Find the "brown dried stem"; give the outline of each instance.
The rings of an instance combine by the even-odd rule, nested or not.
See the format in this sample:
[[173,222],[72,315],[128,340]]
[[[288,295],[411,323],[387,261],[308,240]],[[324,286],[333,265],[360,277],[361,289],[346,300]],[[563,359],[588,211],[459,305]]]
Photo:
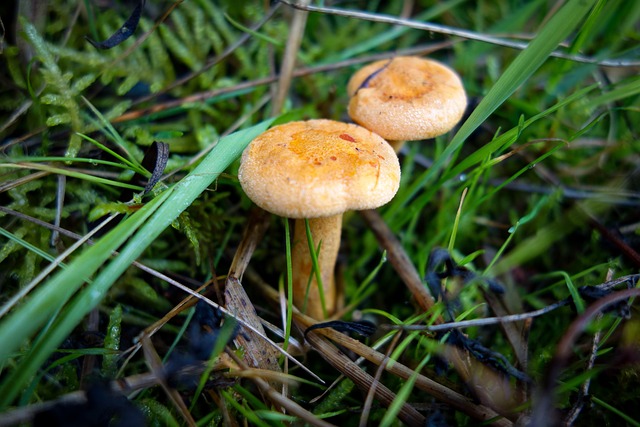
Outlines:
[[376,236],[380,244],[387,252],[388,258],[394,268],[413,296],[418,306],[425,312],[429,311],[435,303],[434,299],[427,288],[423,283],[416,269],[398,240],[382,219],[377,211],[373,210],[365,210],[359,212]]
[[[265,396],[271,400],[274,405],[284,408],[290,413],[302,419],[312,425],[322,427],[331,427],[333,425],[316,417],[315,415],[309,412],[293,401],[279,393],[267,383],[267,381],[255,376],[249,377]],[[233,352],[227,351],[227,354],[239,365],[240,369],[246,370],[249,369],[245,362],[236,356]]]
[[[512,425],[511,421],[501,417],[498,413],[483,405],[476,404],[472,400],[420,374],[417,374],[416,383],[416,387],[430,394],[439,400],[461,411],[474,418],[485,421],[491,421],[492,425],[508,427]],[[323,335],[377,365],[384,364],[387,371],[396,375],[405,380],[416,374],[413,370],[397,361],[389,362],[385,355],[360,342],[330,328],[317,329],[317,337],[311,338],[314,331],[308,334],[310,343],[322,353],[324,357],[328,357],[324,352],[326,346],[319,347],[315,346],[320,340],[318,335]],[[359,367],[347,359],[351,363],[333,365],[345,375],[353,379],[353,370],[362,371]],[[305,327],[311,326],[314,321],[306,316],[296,313],[295,318]]]
[[[270,215],[262,209],[256,207],[250,213],[248,222],[245,227],[242,239],[234,257],[225,284],[225,305],[226,309],[261,333],[262,337],[266,335],[260,319],[242,284],[241,279],[255,249],[262,238],[269,224]],[[255,332],[245,329],[243,333],[239,334],[234,341],[238,348],[244,348],[245,361],[254,367],[277,372],[282,372],[278,363],[280,354],[263,340]]]
[[[293,75],[297,56],[304,33],[308,12],[301,10],[294,10],[289,33],[278,80],[278,85],[272,103],[272,115],[276,116],[280,114],[286,100]],[[300,0],[300,4],[305,6],[309,4],[309,0]]]
[[[334,347],[329,344],[325,345],[322,336],[328,337],[336,343],[352,351],[378,366],[384,364],[385,370],[405,380],[416,374],[413,370],[397,361],[389,362],[385,355],[360,342],[330,328],[318,329],[315,336],[312,332],[308,334],[309,341],[325,358],[329,357],[324,351],[332,352]],[[439,400],[478,420],[489,421],[493,425],[501,427],[509,427],[513,425],[508,419],[503,418],[496,412],[486,406],[477,404],[471,399],[421,374],[417,374],[416,381],[416,387],[430,394]],[[360,367],[349,359],[335,358],[331,364],[343,374],[356,382],[355,376],[357,375],[357,380],[368,381],[356,371],[363,372]],[[264,295],[274,303],[278,303],[278,292],[260,280],[255,283]],[[303,330],[316,323],[316,320],[302,314],[294,307],[294,320]]]
[[[314,348],[321,353],[322,357],[343,374],[354,382],[363,392],[367,392],[375,386],[374,392],[376,399],[386,406],[391,405],[395,398],[395,394],[385,386],[364,371],[327,340],[314,332],[307,334],[307,339]],[[416,409],[404,402],[398,415],[399,419],[409,426],[424,426],[426,421],[425,417],[419,413]]]

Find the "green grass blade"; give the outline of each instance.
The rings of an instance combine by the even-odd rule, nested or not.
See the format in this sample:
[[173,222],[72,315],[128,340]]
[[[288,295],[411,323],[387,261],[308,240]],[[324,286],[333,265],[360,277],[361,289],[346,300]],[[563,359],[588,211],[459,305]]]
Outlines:
[[70,158],[59,156],[33,156],[31,157],[26,156],[22,157],[11,157],[9,162],[4,159],[0,160],[1,163],[22,163],[27,162],[36,163],[43,162],[41,163],[56,162],[65,162],[70,164],[77,163],[90,163],[92,166],[101,165],[109,166],[126,170],[130,169],[127,165],[120,163],[104,160],[89,158],[78,157],[74,158]]
[[427,183],[434,180],[437,175],[445,168],[446,164],[461,147],[467,138],[523,84],[545,61],[558,45],[568,37],[580,24],[595,2],[595,0],[571,0],[564,5],[548,22],[531,42],[526,49],[521,52],[509,66],[462,126],[440,156],[436,158],[428,173],[412,186],[412,191],[405,193],[403,200],[396,205],[397,209],[401,208]]
[[412,391],[419,374],[426,364],[430,359],[430,355],[426,355],[416,368],[411,376],[400,389],[396,395],[396,397],[389,407],[382,420],[379,426],[391,426],[396,420],[397,415],[400,413],[403,404],[409,400]]
[[[68,268],[58,273],[32,293],[28,301],[4,318],[0,326],[0,341],[3,345],[0,355],[0,364],[5,363],[11,355],[28,342],[29,338],[60,310],[73,295],[107,260],[115,250],[145,222],[154,211],[159,203],[165,200],[169,192],[165,192],[117,227],[94,246],[90,247],[71,263]],[[10,404],[26,383],[38,370],[56,348],[93,307],[86,307],[82,316],[67,309],[63,310],[57,322],[44,334],[38,340],[11,374],[4,378],[0,386],[0,411]],[[63,331],[59,324],[68,326]]]
[[291,239],[288,219],[284,218],[283,220],[285,232],[285,242],[286,264],[287,308],[285,326],[285,333],[283,347],[286,352],[290,341],[293,311],[293,287],[292,264]]
[[101,143],[95,139],[80,133],[76,133],[79,137],[91,143],[100,149],[104,151],[115,158],[119,160],[130,169],[142,174],[148,173],[141,164],[129,160],[122,156],[118,153],[110,148],[106,145]]
[[[1,227],[0,228],[0,235],[6,237],[9,241],[13,241],[15,243],[36,254],[49,262],[53,262],[56,258],[46,252],[23,239],[8,231]],[[61,267],[65,268],[65,265],[61,263]]]
[[265,42],[273,45],[277,47],[282,47],[283,43],[276,39],[267,35],[261,33],[253,30],[243,25],[232,18],[226,13],[223,13],[224,18],[236,28],[241,31],[249,34],[256,38]]
[[70,177],[84,180],[98,184],[102,184],[115,187],[130,189],[137,191],[142,191],[143,187],[138,186],[118,181],[116,181],[64,168],[60,168],[46,164],[34,163],[23,163],[19,164],[5,163],[0,165],[0,168],[19,169],[38,170],[48,172],[52,174],[64,175]]
[[[403,224],[408,220],[416,217],[415,212],[419,211],[430,201],[437,190],[442,187],[443,183],[463,174],[465,170],[479,163],[485,162],[491,154],[499,150],[503,150],[517,141],[521,132],[538,121],[553,114],[560,109],[583,98],[599,86],[595,84],[582,89],[571,95],[544,111],[532,117],[515,127],[498,136],[445,172],[436,185],[425,187],[424,184],[434,179],[433,168],[431,168],[418,177],[412,185],[397,196],[386,216],[391,217],[398,213],[404,216],[403,220],[397,221]],[[424,193],[412,203],[411,209],[402,210],[404,203],[424,187]]]
[[634,96],[640,93],[640,77],[635,77],[618,85],[612,90],[590,100],[587,105],[591,108],[597,108],[603,105],[615,102],[628,97]]
[[111,138],[114,143],[118,146],[126,153],[128,160],[124,160],[121,156],[116,156],[127,163],[136,171],[144,172],[145,170],[139,162],[133,155],[133,151],[135,151],[135,145],[129,143],[123,139],[111,123],[104,117],[100,111],[91,104],[86,98],[82,97],[82,99],[86,105],[94,114],[97,118],[97,120],[89,116],[88,119],[94,123],[97,129],[103,129],[106,134]]
[[488,265],[485,269],[482,274],[487,275],[494,265],[500,258],[515,235],[517,230],[520,226],[525,224],[535,218],[542,209],[544,207],[548,204],[549,198],[548,196],[544,196],[539,200],[530,212],[518,220],[514,226],[510,227],[508,231],[509,235],[505,241],[498,250]]
[[585,310],[585,304],[580,295],[576,286],[573,281],[571,277],[567,272],[563,271],[555,271],[557,272],[552,272],[545,275],[546,277],[551,278],[558,277],[558,276],[562,277],[567,288],[570,294],[575,306],[578,313],[583,313]]
[[640,427],[640,421],[633,418],[617,408],[601,399],[595,396],[591,396],[591,400],[596,404],[599,405],[624,419],[628,424],[628,425],[636,427]]
[[125,221],[121,223],[94,246],[88,249],[71,264],[34,292],[33,296],[0,324],[0,341],[3,345],[0,355],[1,365],[15,352],[49,319],[54,312],[65,304],[88,278],[103,266],[112,253],[133,235],[131,239],[114,259],[106,265],[92,283],[83,289],[63,311],[57,321],[28,353],[18,366],[0,385],[0,408],[6,407],[15,397],[19,390],[64,339],[101,300],[112,285],[153,240],[166,228],[234,161],[253,138],[268,128],[273,120],[268,120],[248,129],[239,131],[222,139],[199,165],[188,175],[173,187],[154,199]]
[[148,217],[156,203],[151,202],[139,211],[135,217],[130,218],[117,227],[118,233],[111,232],[97,244],[87,250],[65,269],[37,289],[27,301],[16,310],[3,319],[0,325],[0,340],[3,344],[0,354],[0,363],[4,363],[10,355],[23,345],[28,338],[48,321],[50,317],[66,303],[82,284],[89,280],[90,276],[106,261],[113,251],[119,247],[135,230],[135,226],[144,222]]
[[[317,249],[315,246],[308,219],[305,219],[305,225],[306,235],[309,247],[310,254],[312,262],[313,272],[315,276],[319,294],[323,315],[326,319],[328,316],[324,295],[324,286],[323,282],[317,254],[320,252],[322,242],[318,242]],[[308,291],[309,287],[308,285],[303,310],[306,311],[308,296],[309,292]],[[310,276],[309,283],[312,281]]]

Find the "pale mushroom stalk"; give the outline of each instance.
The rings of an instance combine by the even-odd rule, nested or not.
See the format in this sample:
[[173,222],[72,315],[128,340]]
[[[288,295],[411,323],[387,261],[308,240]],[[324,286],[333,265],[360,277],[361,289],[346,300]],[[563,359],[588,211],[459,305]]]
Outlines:
[[[334,269],[339,247],[343,213],[349,210],[373,209],[387,203],[396,193],[399,185],[400,173],[398,158],[382,137],[360,126],[328,120],[308,120],[276,126],[254,139],[243,153],[238,178],[247,196],[263,209],[281,216],[296,219],[292,256],[293,280],[293,300],[299,309],[303,309],[306,299],[306,313],[316,318],[323,319],[333,314],[337,305],[334,275]],[[318,262],[322,285],[321,290],[312,274],[313,269],[304,222],[305,218],[309,220],[314,247],[319,245]],[[311,276],[311,286],[307,286]]]
[[406,141],[429,139],[444,134],[452,129],[462,119],[467,103],[466,94],[459,76],[450,68],[436,61],[417,57],[401,57],[377,61],[363,67],[354,74],[348,83],[347,90],[350,97],[348,111],[351,118],[360,125],[378,134],[387,140],[397,154]]
[[314,246],[321,249],[316,252],[320,276],[322,283],[322,290],[313,271],[312,258],[307,237],[305,219],[296,219],[295,224],[292,252],[293,290],[294,305],[302,309],[306,308],[307,315],[318,319],[325,318],[330,314],[335,312],[336,306],[336,291],[334,275],[335,266],[341,240],[342,214],[326,217],[308,219]]
[[399,153],[404,145],[407,141],[403,140],[387,140],[388,144],[389,143],[396,153]]

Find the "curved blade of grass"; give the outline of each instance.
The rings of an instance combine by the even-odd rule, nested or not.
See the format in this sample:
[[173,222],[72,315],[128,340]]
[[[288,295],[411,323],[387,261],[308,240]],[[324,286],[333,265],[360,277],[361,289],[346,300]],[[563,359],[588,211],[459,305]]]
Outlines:
[[240,154],[253,138],[267,129],[273,120],[271,119],[223,138],[197,167],[177,184],[154,199],[111,231],[96,244],[85,251],[64,270],[60,272],[34,292],[33,296],[0,324],[0,365],[7,361],[15,351],[27,343],[31,336],[61,307],[70,300],[73,295],[108,259],[129,237],[133,236],[117,257],[107,264],[97,277],[63,310],[55,323],[28,352],[25,357],[11,374],[6,376],[0,385],[0,409],[11,403],[27,381],[65,338],[102,299],[111,286],[153,240],[179,216]]
[[640,421],[637,419],[635,419],[619,409],[599,398],[595,396],[590,396],[590,398],[595,404],[599,405],[604,408],[619,416],[627,422],[631,426],[640,427]]
[[235,27],[241,31],[249,34],[256,38],[273,45],[277,47],[282,47],[283,43],[276,39],[265,34],[260,33],[259,31],[255,31],[243,25],[232,18],[227,13],[223,13],[224,18]]
[[358,304],[362,302],[362,300],[375,291],[375,286],[370,286],[380,270],[387,260],[387,252],[388,251],[384,250],[377,265],[371,271],[358,287],[353,295],[350,299],[351,304]]
[[[568,210],[559,218],[545,226],[536,230],[535,233],[523,240],[506,254],[501,257],[492,267],[490,274],[496,276],[507,271],[515,265],[523,265],[546,251],[557,242],[561,240],[583,223],[588,220],[587,214],[595,216],[600,215],[611,207],[608,203],[601,203],[597,198],[578,203],[573,207]],[[618,183],[610,183],[612,189],[622,186]]]
[[104,151],[115,158],[121,161],[123,164],[128,166],[132,170],[141,174],[148,173],[144,167],[138,162],[133,162],[122,156],[118,153],[107,146],[92,138],[87,135],[80,133],[76,133],[79,137],[91,143],[100,149]]
[[[50,262],[54,261],[55,257],[23,239],[13,233],[10,232],[2,227],[0,227],[0,234],[8,239],[8,241],[11,241],[23,247],[29,251],[34,253],[46,260]],[[61,263],[60,265],[64,268],[65,265]],[[1,314],[1,308],[0,311]]]
[[[116,130],[109,120],[106,119],[98,109],[93,106],[85,97],[81,97],[87,107],[93,112],[97,119],[87,115],[87,119],[93,123],[96,127],[96,129],[102,129],[111,140],[124,151],[128,158],[127,161],[119,155],[115,158],[119,158],[132,167],[136,171],[143,173],[145,170],[137,159],[132,154],[135,150],[135,146],[132,144],[124,140]],[[84,135],[77,133],[79,136],[84,137]],[[101,148],[106,149],[103,145]]]
[[[34,156],[32,157],[23,156],[19,157],[11,157],[10,160],[13,163],[22,163],[29,162],[33,163],[66,162],[70,164],[77,163],[88,163],[94,166],[98,164],[126,170],[130,170],[128,166],[124,164],[110,161],[90,158],[77,157],[72,159],[60,156]],[[0,162],[5,163],[5,161],[0,161]]]
[[285,231],[285,243],[286,265],[286,287],[287,285],[286,317],[284,320],[285,332],[283,348],[287,352],[291,334],[291,329],[293,313],[293,297],[292,264],[291,239],[289,227],[289,222],[287,218],[283,219]]
[[557,46],[569,36],[580,24],[595,2],[595,0],[571,0],[564,5],[548,22],[526,48],[513,61],[464,123],[440,156],[435,159],[433,164],[426,174],[411,186],[411,190],[403,194],[403,198],[394,205],[395,211],[401,209],[422,188],[429,182],[433,181],[445,168],[447,163],[460,149],[467,138],[521,86],[547,59]]
[[[62,261],[66,259],[83,245],[97,233],[102,228],[115,218],[115,215],[112,215],[101,222],[101,223],[80,239],[75,242],[48,265],[40,271],[38,275],[32,279],[29,283],[24,286],[0,307],[0,319],[13,308],[18,302],[22,300],[57,268],[65,268],[67,267],[62,265]],[[89,279],[84,280],[89,281]]]
[[118,181],[111,180],[88,174],[64,168],[60,168],[46,164],[34,163],[6,163],[0,164],[0,168],[26,169],[31,170],[39,170],[55,174],[68,176],[74,178],[81,179],[99,184],[109,185],[110,186],[131,189],[135,191],[141,191],[143,187],[138,186]]
[[[309,220],[305,218],[305,229],[312,263],[313,273],[315,276],[323,315],[326,319],[328,315],[323,291],[324,287],[322,276],[318,261],[318,254],[321,248],[322,242],[318,242],[317,249],[314,243],[310,227]],[[305,297],[304,310],[306,309],[309,291],[309,285],[311,281],[311,276],[307,288],[307,293]]]
[[549,196],[543,196],[536,204],[529,213],[522,217],[517,221],[515,225],[509,228],[509,235],[507,238],[498,250],[483,272],[482,275],[487,275],[494,265],[500,258],[515,235],[518,228],[522,225],[527,223],[537,216],[543,207],[547,204],[549,200]]
[[[26,302],[4,318],[0,326],[0,340],[3,344],[0,353],[0,364],[4,363],[21,347],[27,343],[32,335],[41,328],[62,308],[73,295],[100,267],[110,257],[112,252],[125,242],[149,217],[161,202],[165,200],[169,192],[167,191],[146,205],[135,214],[119,225],[94,246],[87,249],[66,268],[38,287]],[[6,408],[23,388],[26,383],[37,371],[55,349],[83,318],[68,318],[75,321],[72,327],[57,341],[46,337],[56,330],[55,325],[38,338],[36,343],[27,354],[24,360],[0,383],[0,410]],[[67,308],[58,314],[63,318],[69,314]],[[93,308],[88,306],[87,311]]]
[[603,105],[619,101],[619,100],[636,95],[640,93],[640,77],[636,77],[620,83],[612,90],[590,100],[586,105],[590,108],[597,108]]
[[[29,337],[45,324],[49,319],[71,296],[83,283],[89,280],[92,270],[96,270],[105,259],[109,256],[111,252],[106,253],[103,260],[100,256],[93,256],[95,251],[88,250],[72,263],[73,268],[69,270],[70,265],[43,285],[39,287],[25,303],[7,317],[2,319],[0,326],[0,340],[3,344],[0,353],[0,364],[5,362],[9,356],[27,341]],[[114,250],[131,235],[125,232],[124,227],[121,227],[121,235],[110,233],[97,246],[114,246]],[[142,208],[139,216],[143,221],[145,212]],[[70,280],[55,280],[59,277],[66,279],[68,275]],[[65,274],[70,271],[74,274]],[[125,222],[131,223],[131,219]]]

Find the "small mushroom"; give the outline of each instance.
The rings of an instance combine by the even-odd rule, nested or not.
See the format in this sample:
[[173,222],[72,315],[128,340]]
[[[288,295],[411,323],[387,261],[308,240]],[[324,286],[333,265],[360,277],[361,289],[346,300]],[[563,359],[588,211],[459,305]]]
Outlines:
[[458,75],[448,67],[436,61],[417,57],[405,57],[401,56],[388,60],[381,60],[367,65],[355,73],[350,80],[347,88],[350,99],[348,110],[350,116],[355,122],[385,138],[398,153],[405,141],[433,138],[449,131],[460,121],[466,108],[467,100],[464,88]]
[[[342,215],[347,210],[373,209],[387,203],[396,193],[399,185],[400,169],[397,156],[383,138],[360,126],[328,120],[311,120],[294,122],[273,127],[253,140],[243,153],[239,173],[241,186],[252,201],[265,210],[281,216],[296,219],[292,253],[293,275],[293,299],[296,306],[302,310],[307,297],[306,313],[321,320],[334,313],[336,308],[336,294],[334,278],[334,269],[340,242]],[[318,261],[323,287],[321,291],[314,276],[307,291],[307,285],[313,269],[307,239],[304,219],[308,218],[314,245],[319,246]],[[323,293],[325,306],[321,304],[320,291]]]

